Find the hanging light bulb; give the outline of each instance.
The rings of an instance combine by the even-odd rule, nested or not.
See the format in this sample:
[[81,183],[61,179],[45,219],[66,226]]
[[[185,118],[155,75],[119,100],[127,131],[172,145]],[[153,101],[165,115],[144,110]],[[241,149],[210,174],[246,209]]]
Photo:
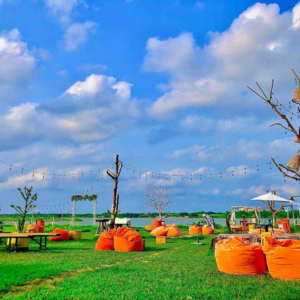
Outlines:
[[175,175],[173,175],[173,181],[175,181]]
[[183,174],[182,177],[182,182],[184,179],[183,178]]
[[221,174],[220,178],[222,181],[222,171]]
[[92,170],[91,172],[91,177],[92,175]]
[[244,168],[244,176],[246,176],[246,168]]
[[286,180],[284,179],[283,181],[285,185],[286,181]]
[[232,171],[232,173],[231,177],[234,178],[234,171]]
[[192,179],[193,175],[190,175],[190,181],[192,181]]
[[44,180],[45,173],[43,173],[43,178]]
[[270,171],[272,171],[271,162],[270,165],[270,169],[269,167]]
[[210,177],[210,182],[212,179],[211,174],[209,175]]
[[32,173],[32,177],[34,177],[34,170]]
[[21,174],[23,174],[23,169],[22,167]]
[[11,170],[12,164],[11,166],[10,164],[10,172]]
[[259,173],[259,166],[257,164],[257,173]]
[[289,102],[289,109],[291,109],[291,102]]
[[85,173],[82,173],[82,177],[83,179],[83,174]]

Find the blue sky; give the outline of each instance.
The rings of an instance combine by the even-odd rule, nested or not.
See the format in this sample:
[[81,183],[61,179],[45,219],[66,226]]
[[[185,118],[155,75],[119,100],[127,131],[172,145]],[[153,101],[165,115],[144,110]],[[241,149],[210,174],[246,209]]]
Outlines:
[[[288,103],[296,87],[291,68],[299,72],[300,20],[300,1],[257,2],[253,1],[151,1],[133,0],[107,1],[59,0],[0,0],[0,127],[0,160],[9,164],[0,163],[0,205],[3,213],[13,213],[10,204],[22,204],[17,187],[34,186],[42,212],[62,212],[59,204],[68,201],[73,194],[99,193],[98,213],[110,208],[113,181],[105,175],[105,168],[113,163],[117,152],[125,165],[119,186],[121,212],[147,212],[141,201],[147,183],[154,182],[174,193],[171,211],[229,210],[231,205],[250,204],[249,199],[274,188],[283,198],[300,192],[297,183],[282,178],[273,165],[261,165],[258,173],[256,166],[269,162],[271,155],[284,165],[298,150],[292,135],[270,125],[280,120],[257,96],[247,90],[247,84],[254,88],[256,80],[269,92],[271,80],[275,80],[275,94],[283,104]],[[84,213],[93,211],[90,203],[79,203],[77,213]],[[62,210],[71,210],[71,204],[66,203]],[[292,121],[298,129],[298,121],[295,117]]]

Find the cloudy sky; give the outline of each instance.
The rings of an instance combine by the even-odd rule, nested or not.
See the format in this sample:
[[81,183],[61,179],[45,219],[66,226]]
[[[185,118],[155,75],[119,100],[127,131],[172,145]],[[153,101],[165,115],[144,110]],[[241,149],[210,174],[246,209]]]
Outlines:
[[[17,187],[32,186],[37,193],[41,212],[71,211],[71,204],[59,205],[75,194],[99,193],[98,213],[110,208],[113,181],[105,175],[105,168],[111,168],[117,153],[124,165],[119,186],[121,212],[146,212],[140,200],[147,184],[154,182],[174,194],[171,211],[188,212],[204,210],[224,211],[230,209],[230,205],[251,204],[248,199],[275,188],[278,195],[285,197],[300,192],[299,184],[287,179],[286,183],[273,165],[268,164],[271,156],[284,165],[298,150],[292,135],[269,125],[280,121],[275,113],[245,86],[255,87],[256,80],[269,93],[272,78],[275,82],[274,95],[291,111],[298,111],[294,104],[289,108],[289,102],[296,87],[291,69],[300,72],[300,2],[292,0],[268,1],[261,3],[249,0],[205,0],[201,1],[179,0],[152,1],[140,0],[0,0],[0,204],[2,213],[14,213],[9,204],[22,204]],[[79,203],[77,213],[92,212],[92,203]],[[297,115],[287,114],[297,127],[299,122]]]

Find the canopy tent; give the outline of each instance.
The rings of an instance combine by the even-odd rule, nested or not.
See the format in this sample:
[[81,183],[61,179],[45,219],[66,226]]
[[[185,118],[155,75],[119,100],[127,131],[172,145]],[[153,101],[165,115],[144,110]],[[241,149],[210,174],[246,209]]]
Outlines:
[[262,208],[261,207],[257,207],[241,206],[232,206],[231,208],[232,210],[230,220],[229,222],[231,226],[236,225],[236,211],[254,212],[258,223],[260,223],[260,213],[262,210]]

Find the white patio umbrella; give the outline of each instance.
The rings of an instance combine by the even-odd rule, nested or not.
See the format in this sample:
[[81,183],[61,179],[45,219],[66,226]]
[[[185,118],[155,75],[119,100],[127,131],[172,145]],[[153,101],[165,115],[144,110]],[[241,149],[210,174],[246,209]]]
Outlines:
[[274,226],[275,226],[276,220],[276,213],[280,211],[283,207],[283,203],[277,211],[275,208],[275,202],[287,203],[291,203],[292,201],[293,200],[283,198],[276,195],[275,196],[275,192],[271,192],[254,198],[250,200],[258,201],[262,201],[266,206],[269,211],[271,211],[272,215],[272,218]]
[[250,200],[268,201],[282,202],[286,202],[291,203],[292,201],[293,200],[289,200],[278,196],[273,194],[271,192],[266,194],[265,194],[254,198]]

